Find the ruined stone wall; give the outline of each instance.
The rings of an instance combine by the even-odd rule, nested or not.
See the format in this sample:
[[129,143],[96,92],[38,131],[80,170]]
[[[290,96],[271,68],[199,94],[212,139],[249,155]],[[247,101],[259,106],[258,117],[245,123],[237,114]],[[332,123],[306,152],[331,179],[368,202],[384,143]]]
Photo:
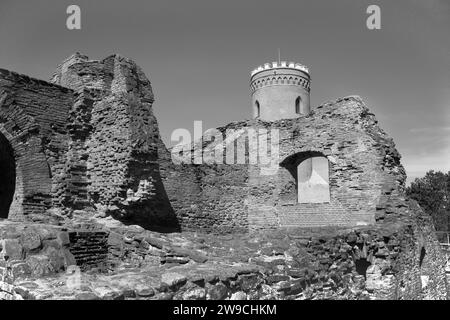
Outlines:
[[169,227],[177,227],[159,175],[158,146],[161,142],[156,119],[153,114],[152,105],[154,98],[150,83],[138,66],[130,60],[114,54],[100,61],[90,60],[85,56],[75,54],[61,65],[53,77],[52,81],[77,90],[81,88],[89,92],[93,100],[89,124],[92,129],[84,144],[86,169],[90,177],[87,186],[88,197],[98,210],[111,214],[121,219],[136,222],[148,228]]
[[59,86],[4,70],[0,70],[0,132],[13,149],[16,171],[15,191],[8,218],[19,220],[27,216],[31,219],[41,220],[45,218],[45,210],[58,203],[61,187],[64,183],[64,165],[68,148],[68,138],[66,127],[69,111],[74,101],[74,94],[72,90]]
[[[246,164],[174,164],[165,158],[161,162],[169,168],[164,170],[165,185],[173,206],[183,228],[190,229],[199,228],[217,232],[225,232],[299,226],[314,227],[331,225],[350,226],[374,224],[377,219],[384,219],[378,209],[385,207],[385,199],[387,195],[403,193],[405,176],[404,170],[400,163],[400,156],[395,148],[393,141],[380,129],[375,118],[359,97],[348,97],[332,103],[326,103],[316,108],[311,115],[293,119],[274,122],[251,121],[235,122],[218,129],[225,139],[227,130],[243,130],[236,140],[225,142],[224,156],[231,144],[240,139],[246,142]],[[305,157],[319,155],[328,158],[330,199],[330,203],[297,203],[296,181],[290,167],[294,157]],[[249,129],[270,131],[279,130],[279,157],[273,157],[272,165],[251,164],[248,160],[251,153],[248,135]],[[201,148],[206,152],[216,147],[217,143],[205,141]],[[269,151],[272,137],[269,133],[268,139]],[[260,137],[266,131],[257,131]],[[239,152],[236,144],[233,152]]]
[[[17,285],[23,282],[29,284],[38,279],[66,274],[76,276],[73,272],[83,272],[94,268],[99,272],[105,271],[110,264],[108,257],[108,232],[95,224],[89,223],[76,223],[69,226],[59,226],[44,224],[37,224],[10,222],[0,223],[0,300],[26,299],[30,298],[27,294],[27,286]],[[64,284],[70,286],[69,282]]]
[[[260,164],[179,165],[172,163],[171,156],[160,139],[157,122],[152,112],[153,94],[150,83],[138,66],[131,60],[115,55],[99,60],[92,60],[80,54],[74,54],[60,65],[52,78],[52,84],[2,71],[2,133],[13,148],[18,165],[15,193],[10,217],[31,213],[35,220],[44,219],[49,207],[60,208],[60,214],[70,215],[72,210],[89,209],[150,228],[197,230],[221,232],[239,232],[284,226],[365,225],[384,219],[385,197],[393,194],[402,195],[404,182],[404,172],[399,162],[400,157],[391,139],[378,127],[376,120],[359,97],[349,97],[319,106],[308,116],[274,122],[252,121],[235,122],[219,129],[225,138],[227,129],[244,130],[237,138],[248,142],[247,129],[279,130],[279,156],[270,168]],[[292,173],[294,162],[312,155],[319,155],[328,158],[329,173],[330,203],[297,204],[296,178]],[[207,143],[200,148],[213,148],[215,143]],[[225,143],[227,149],[236,142],[232,140]],[[249,158],[253,153],[247,149],[245,156]]]
[[[376,208],[385,192],[403,193],[405,174],[400,162],[400,156],[396,149],[392,140],[380,129],[374,116],[359,97],[349,97],[316,107],[312,115],[293,121],[280,121],[271,126],[280,130],[280,152],[281,166],[275,175],[252,176],[259,185],[271,186],[272,190],[268,195],[260,194],[253,199],[257,211],[260,203],[270,205],[275,204],[274,214],[278,217],[281,226],[304,226],[313,227],[331,225],[351,226],[373,224],[375,220]],[[295,155],[306,156],[320,155],[328,158],[330,203],[296,204],[295,179],[287,172],[290,168],[286,162]]]
[[[448,293],[444,267],[446,262],[427,217],[416,204],[409,201],[398,207],[393,199],[388,199],[396,208],[382,221],[373,226],[346,228],[333,227],[319,228],[295,228],[248,234],[223,235],[188,233],[164,234],[145,230],[141,227],[120,225],[104,231],[99,225],[86,222],[76,223],[63,227],[10,223],[0,225],[0,299],[88,299],[116,299],[136,298],[177,299],[384,299],[404,300],[447,299]],[[99,271],[106,266],[111,273],[92,274],[92,270],[80,275],[81,282],[71,288],[72,276],[68,267],[75,264],[84,270],[94,267]],[[90,291],[81,295],[80,290]],[[424,256],[422,248],[427,249]]]
[[94,268],[96,268],[101,271],[105,270],[108,266],[108,233],[103,230],[74,230],[68,233],[69,237],[69,243],[68,248],[70,252],[74,257],[76,264],[83,270]]
[[68,248],[69,242],[69,236],[65,229],[60,227],[39,224],[11,223],[7,222],[0,225],[0,300],[24,299],[20,294],[21,291],[16,288],[14,283],[32,278],[34,279],[47,276],[53,275],[59,272],[63,272],[71,265],[75,265],[75,261]]
[[180,227],[183,231],[224,232],[246,232],[248,223],[245,213],[245,206],[244,202],[247,188],[248,169],[246,165],[232,165],[220,164],[212,166],[202,165],[176,164],[172,161],[171,154],[163,146],[159,153],[160,165],[164,186]]
[[[15,190],[7,189],[3,208],[0,217],[14,219],[31,219],[35,221],[55,222],[65,216],[70,217],[74,210],[89,210],[114,215],[120,219],[136,222],[149,228],[167,227],[176,228],[177,224],[161,182],[158,159],[158,145],[162,145],[156,120],[152,111],[153,95],[150,82],[134,62],[116,55],[110,56],[100,61],[92,60],[80,54],[74,54],[60,65],[49,83],[13,73],[5,70],[0,70],[0,120],[1,148],[6,150],[11,147],[15,163],[8,157],[1,158],[0,165],[5,168],[16,167]],[[15,196],[8,211],[11,193]],[[13,182],[14,177],[7,177]]]
[[[419,261],[418,268],[423,299],[427,300],[442,299],[442,292],[447,291],[447,299],[450,298],[450,286],[447,278],[442,276],[446,273],[446,256],[436,236],[436,231],[433,225],[431,217],[425,213],[415,201],[411,201],[410,207],[412,215],[416,221],[414,232],[415,248],[415,254]],[[409,274],[410,270],[405,270],[405,274]]]

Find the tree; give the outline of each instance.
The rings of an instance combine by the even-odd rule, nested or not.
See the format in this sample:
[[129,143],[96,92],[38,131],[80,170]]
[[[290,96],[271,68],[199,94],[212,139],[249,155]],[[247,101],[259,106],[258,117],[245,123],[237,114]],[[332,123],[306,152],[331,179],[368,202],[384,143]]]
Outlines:
[[431,215],[435,227],[437,231],[450,231],[450,171],[446,174],[440,171],[436,172],[432,170],[427,172],[425,176],[421,178],[416,178],[406,190],[407,195],[416,200],[427,214]]

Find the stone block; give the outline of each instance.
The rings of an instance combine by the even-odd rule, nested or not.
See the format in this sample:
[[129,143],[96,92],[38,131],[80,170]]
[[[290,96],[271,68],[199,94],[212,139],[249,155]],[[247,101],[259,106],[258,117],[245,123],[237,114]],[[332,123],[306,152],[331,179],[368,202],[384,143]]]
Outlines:
[[18,239],[3,239],[5,240],[1,240],[1,245],[3,249],[1,253],[1,258],[2,256],[4,260],[19,260],[23,258],[23,248]]
[[74,299],[77,300],[100,300],[100,299],[95,293],[91,292],[83,292],[75,295]]
[[247,300],[247,294],[245,292],[239,291],[234,293],[233,293],[230,298],[230,300]]
[[145,285],[137,285],[135,289],[136,293],[139,297],[150,297],[155,295],[155,292],[153,288]]
[[65,268],[72,265],[76,265],[76,260],[74,256],[68,249],[64,248],[62,249],[61,250],[62,254],[64,258],[64,264]]
[[13,295],[6,292],[0,292],[0,300],[14,300],[14,296]]
[[14,292],[14,285],[3,282],[0,282],[0,291],[2,291],[6,292],[10,294],[13,294]]
[[178,286],[183,284],[186,283],[187,278],[183,275],[178,273],[172,272],[168,272],[163,274],[162,273],[161,280],[162,284],[165,284],[170,287]]
[[228,291],[227,287],[223,284],[221,283],[219,283],[210,287],[209,288],[207,292],[207,299],[210,300],[221,300],[226,298]]
[[70,242],[69,234],[70,233],[62,231],[64,232],[58,232],[57,236],[57,242],[58,242],[60,246],[67,246],[71,243]]
[[25,251],[31,251],[37,249],[41,246],[41,239],[38,233],[36,232],[29,231],[22,234],[21,238],[21,242],[23,247]]
[[189,290],[188,290],[182,294],[182,299],[185,300],[204,300],[206,297],[206,290],[203,288],[194,288]]
[[268,277],[267,278],[266,280],[267,284],[271,285],[271,284],[283,281],[286,281],[290,279],[289,276],[280,274],[276,275],[272,275]]
[[37,255],[34,255],[27,257],[26,261],[29,266],[30,266],[31,272],[31,276],[38,277],[40,277],[51,274],[53,271],[53,269],[48,256],[41,254]]
[[24,262],[20,262],[22,263],[17,263],[13,265],[12,264],[11,271],[12,269],[12,274],[15,280],[19,279],[23,279],[29,277],[31,274],[31,270],[30,266],[26,263]]

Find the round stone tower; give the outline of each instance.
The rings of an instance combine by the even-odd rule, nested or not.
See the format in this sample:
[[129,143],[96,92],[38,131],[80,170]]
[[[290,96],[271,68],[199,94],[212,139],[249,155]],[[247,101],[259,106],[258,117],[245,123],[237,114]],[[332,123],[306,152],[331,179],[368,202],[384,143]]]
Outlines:
[[310,110],[310,75],[307,67],[302,64],[282,61],[278,62],[267,63],[255,69],[251,72],[251,78],[250,85],[252,96],[252,108],[254,117],[266,121],[274,121],[284,119],[296,118],[300,116],[309,114]]

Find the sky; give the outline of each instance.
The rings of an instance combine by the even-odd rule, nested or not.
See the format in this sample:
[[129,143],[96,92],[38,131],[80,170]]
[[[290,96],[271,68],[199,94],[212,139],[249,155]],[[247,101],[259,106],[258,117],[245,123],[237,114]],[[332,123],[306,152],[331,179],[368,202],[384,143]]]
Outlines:
[[[450,171],[450,0],[293,0],[229,0],[225,1],[205,0],[129,0],[125,1],[103,0],[90,1],[86,0],[0,0],[0,67],[42,79],[48,80],[58,64],[74,52],[80,52],[94,59],[101,59],[113,53],[118,53],[134,60],[143,70],[151,81],[155,96],[154,110],[162,137],[167,145],[172,145],[170,138],[172,131],[184,127],[192,132],[194,120],[202,120],[204,130],[251,117],[249,74],[252,69],[266,62],[276,61],[279,47],[282,60],[299,62],[308,66],[311,74],[311,104],[313,108],[321,103],[349,95],[359,95],[376,116],[381,126],[395,141],[410,181],[432,170]],[[68,30],[66,26],[66,9],[71,3],[81,7],[81,30]],[[373,3],[381,8],[381,30],[370,30],[366,27],[367,7]]]

